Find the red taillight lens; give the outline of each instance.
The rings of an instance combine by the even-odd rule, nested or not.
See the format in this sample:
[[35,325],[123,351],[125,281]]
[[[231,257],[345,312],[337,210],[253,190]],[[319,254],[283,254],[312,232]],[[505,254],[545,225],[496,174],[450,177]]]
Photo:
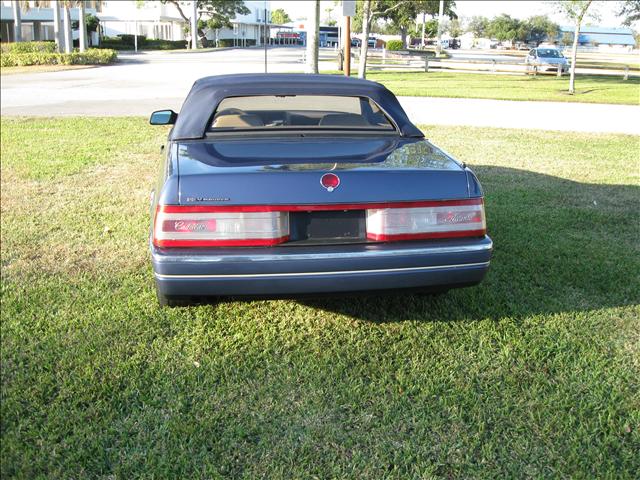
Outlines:
[[158,247],[196,247],[219,246],[266,246],[279,244],[287,240],[289,235],[289,218],[287,212],[267,211],[246,212],[242,211],[220,211],[214,207],[158,206],[154,227],[153,244]]
[[486,224],[482,199],[472,199],[470,200],[434,202],[429,202],[424,206],[413,206],[409,208],[398,207],[368,209],[366,218],[367,228],[367,237],[372,240],[385,241],[438,238],[446,238],[480,236],[486,234]]

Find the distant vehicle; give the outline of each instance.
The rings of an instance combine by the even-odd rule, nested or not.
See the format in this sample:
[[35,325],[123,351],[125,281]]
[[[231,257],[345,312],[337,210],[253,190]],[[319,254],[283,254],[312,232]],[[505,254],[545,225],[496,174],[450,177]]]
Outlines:
[[412,124],[393,93],[378,83],[340,76],[285,74],[238,74],[203,78],[195,82],[179,113],[168,110],[153,112],[150,122],[155,125],[172,125],[151,199],[151,257],[160,305],[181,305],[202,297],[255,295],[269,296],[414,288],[439,291],[480,283],[489,267],[493,243],[486,233],[483,191],[473,171],[426,140],[422,131]]
[[[374,37],[369,37],[368,42],[368,47],[370,48],[374,48],[376,47],[377,39]],[[351,46],[356,47],[360,47],[362,42],[360,38],[352,38],[351,41]]]
[[567,72],[569,69],[569,64],[567,60],[558,49],[550,47],[538,47],[530,50],[525,60],[528,69],[538,72],[551,71],[558,71],[559,68],[563,72]]

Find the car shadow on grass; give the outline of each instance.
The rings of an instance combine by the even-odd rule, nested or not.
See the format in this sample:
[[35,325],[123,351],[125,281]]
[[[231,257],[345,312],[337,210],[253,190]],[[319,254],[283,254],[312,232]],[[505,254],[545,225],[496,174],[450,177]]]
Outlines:
[[485,188],[488,231],[494,242],[494,254],[489,274],[479,286],[455,290],[439,295],[417,295],[412,293],[382,294],[375,292],[365,295],[297,300],[304,305],[373,322],[473,320],[528,317],[532,315],[591,310],[637,304],[639,300],[640,279],[637,273],[640,268],[640,229],[637,213],[640,202],[640,187],[631,185],[599,185],[581,183],[523,170],[491,166],[475,166],[475,170]]

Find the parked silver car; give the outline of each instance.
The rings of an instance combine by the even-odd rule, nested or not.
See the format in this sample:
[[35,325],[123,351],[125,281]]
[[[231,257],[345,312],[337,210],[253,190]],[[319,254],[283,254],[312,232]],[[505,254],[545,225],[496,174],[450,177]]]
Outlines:
[[557,71],[560,67],[564,73],[569,71],[569,64],[567,60],[558,49],[547,47],[538,47],[530,50],[525,60],[525,62],[530,70],[534,70],[539,72],[550,71]]

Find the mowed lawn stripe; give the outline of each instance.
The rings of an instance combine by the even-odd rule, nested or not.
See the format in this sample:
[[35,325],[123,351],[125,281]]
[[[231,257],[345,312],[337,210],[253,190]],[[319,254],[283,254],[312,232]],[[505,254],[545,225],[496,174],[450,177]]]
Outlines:
[[[367,79],[382,83],[398,96],[417,96],[532,101],[594,103],[640,105],[640,77],[634,76],[625,81],[622,76],[594,75],[577,75],[576,80],[576,91],[574,95],[568,95],[569,78],[567,74],[558,79],[555,75],[506,75],[502,74],[437,71],[428,72],[376,71],[367,72]],[[343,72],[333,71],[337,75]]]
[[[638,206],[638,137],[423,126],[428,138],[473,166],[485,188],[489,231],[497,246],[491,270],[483,285],[438,296],[403,295],[325,298],[312,300],[232,302],[170,310],[157,308],[147,256],[148,198],[165,130],[149,127],[144,119],[2,119],[2,225],[1,472],[4,477],[129,477],[233,478],[588,477],[633,478],[640,468],[640,363]],[[69,143],[62,158],[54,131],[81,141]],[[112,132],[109,154],[99,153],[103,132]],[[60,171],[47,163],[50,156],[65,165]]]

